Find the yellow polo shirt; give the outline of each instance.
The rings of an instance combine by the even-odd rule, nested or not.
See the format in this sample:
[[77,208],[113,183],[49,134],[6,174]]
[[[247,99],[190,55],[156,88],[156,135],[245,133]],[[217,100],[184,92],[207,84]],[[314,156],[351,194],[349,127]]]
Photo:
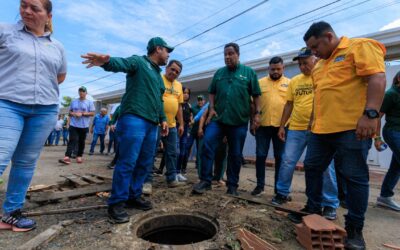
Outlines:
[[289,130],[307,130],[312,110],[313,98],[313,84],[311,76],[307,76],[301,73],[291,79],[287,92],[286,101],[293,101],[293,109],[290,118]]
[[261,112],[260,121],[261,126],[270,126],[279,127],[283,111],[284,106],[286,102],[286,93],[289,85],[290,79],[283,76],[277,81],[272,80],[268,75],[267,77],[261,78],[259,81],[260,88],[262,93],[260,99]]
[[314,68],[312,74],[314,86],[314,116],[312,132],[318,134],[323,134],[339,132],[356,129],[357,123],[365,108],[367,92],[367,82],[362,78],[373,74],[385,72],[384,58],[386,51],[384,45],[372,39],[360,38],[352,38],[342,37],[338,46],[328,60],[320,60]]
[[163,83],[164,81],[165,91],[163,95],[164,106],[164,110],[169,128],[177,127],[176,126],[176,116],[178,112],[179,104],[183,103],[183,97],[182,84],[176,80],[172,83],[164,76],[166,75],[162,75]]

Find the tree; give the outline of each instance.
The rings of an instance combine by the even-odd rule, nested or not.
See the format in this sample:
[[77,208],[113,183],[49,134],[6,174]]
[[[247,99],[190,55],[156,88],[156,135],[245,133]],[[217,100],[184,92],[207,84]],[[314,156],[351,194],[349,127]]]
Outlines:
[[63,101],[61,104],[63,107],[69,107],[72,101],[72,97],[66,96],[64,96],[62,97]]

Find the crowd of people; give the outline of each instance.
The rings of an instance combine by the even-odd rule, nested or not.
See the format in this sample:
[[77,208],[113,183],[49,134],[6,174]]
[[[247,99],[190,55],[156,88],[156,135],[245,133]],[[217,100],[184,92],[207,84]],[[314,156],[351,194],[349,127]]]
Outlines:
[[[369,188],[368,152],[374,138],[374,145],[380,151],[386,143],[394,153],[389,170],[385,177],[377,204],[400,212],[400,206],[393,199],[395,187],[400,177],[400,72],[394,77],[392,87],[385,93],[386,80],[384,60],[386,49],[380,42],[371,39],[338,37],[329,23],[321,21],[312,24],[303,37],[306,47],[302,48],[293,60],[297,62],[301,73],[291,79],[286,78],[283,58],[273,56],[269,62],[267,76],[259,79],[255,71],[240,62],[240,46],[234,42],[226,44],[223,51],[225,66],[216,71],[208,88],[208,103],[204,95],[195,96],[196,103],[190,104],[191,91],[177,80],[184,67],[179,60],[167,60],[174,49],[158,36],[150,39],[147,46],[147,55],[124,58],[97,53],[88,53],[82,56],[87,67],[99,66],[106,71],[126,73],[126,89],[120,105],[110,117],[107,109],[103,108],[96,115],[94,103],[86,98],[87,90],[83,85],[79,90],[79,98],[72,101],[67,117],[58,116],[59,86],[66,78],[66,60],[63,45],[52,37],[52,4],[50,0],[20,0],[20,13],[22,20],[15,24],[0,24],[0,172],[0,176],[11,161],[11,169],[0,224],[0,228],[16,231],[28,231],[36,227],[35,221],[22,215],[21,210],[43,145],[58,145],[61,133],[67,148],[61,163],[69,165],[73,156],[77,163],[82,163],[87,133],[93,134],[89,155],[93,154],[99,137],[101,154],[105,153],[105,136],[109,133],[108,155],[114,146],[114,159],[107,167],[114,169],[111,195],[108,201],[108,215],[113,222],[124,223],[129,221],[128,208],[149,210],[153,207],[150,199],[145,199],[142,194],[151,194],[153,173],[162,174],[165,165],[165,177],[168,189],[185,185],[188,159],[193,145],[196,145],[196,165],[199,181],[192,188],[193,193],[201,195],[212,189],[213,182],[227,187],[227,194],[237,196],[243,157],[242,151],[248,131],[256,138],[256,186],[251,194],[257,197],[265,191],[265,167],[271,141],[275,158],[274,195],[270,203],[281,205],[290,200],[291,183],[296,164],[307,147],[304,163],[307,203],[301,211],[321,215],[330,220],[337,219],[336,211],[341,200],[346,205],[345,226],[347,233],[345,244],[347,249],[365,249],[365,242],[362,234],[368,202]],[[154,167],[154,160],[160,144],[163,151],[163,159],[160,168]],[[297,213],[287,215],[290,220],[299,223],[302,218]],[[386,120],[381,136],[381,119],[384,115]],[[166,65],[165,73],[160,69]]]

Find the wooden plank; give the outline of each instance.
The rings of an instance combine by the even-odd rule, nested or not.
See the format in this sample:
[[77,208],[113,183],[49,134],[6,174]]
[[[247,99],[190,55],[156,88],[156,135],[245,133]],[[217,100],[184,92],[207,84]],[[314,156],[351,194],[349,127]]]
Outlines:
[[100,184],[104,183],[104,180],[99,179],[95,177],[87,175],[82,176],[80,177],[86,181],[96,184]]
[[238,229],[236,234],[237,238],[241,244],[242,249],[245,250],[277,250],[277,248],[273,246],[273,245],[254,234],[245,229]]
[[32,193],[30,197],[30,201],[37,202],[43,202],[48,201],[57,200],[65,198],[69,198],[78,197],[84,195],[94,194],[98,192],[103,192],[112,190],[111,189],[111,183],[106,183],[108,184],[92,185],[86,187],[82,187],[71,190],[64,191],[58,192],[52,192],[48,191],[37,193]]
[[94,174],[87,174],[85,175],[89,175],[95,177],[96,177],[105,181],[112,181],[112,177],[102,175]]
[[72,175],[67,175],[69,176],[61,176],[63,177],[70,181],[71,182],[77,187],[80,187],[89,185],[90,183],[87,182],[76,176]]
[[44,211],[28,212],[24,212],[23,215],[29,217],[45,215],[47,215],[62,214],[80,212],[83,211],[101,209],[106,208],[109,206],[101,204],[103,205],[89,206],[84,207],[70,208],[63,209]]
[[259,199],[250,197],[245,195],[235,196],[229,195],[227,196],[232,197],[243,200],[253,203],[264,205],[275,208],[277,210],[290,213],[294,213],[305,216],[305,215],[309,215],[309,213],[304,212],[287,208],[268,203]]
[[51,226],[47,229],[24,244],[18,247],[17,249],[20,250],[33,250],[41,248],[43,246],[48,243],[53,239],[61,232],[64,227],[73,223],[72,219],[67,221],[63,221],[57,224]]

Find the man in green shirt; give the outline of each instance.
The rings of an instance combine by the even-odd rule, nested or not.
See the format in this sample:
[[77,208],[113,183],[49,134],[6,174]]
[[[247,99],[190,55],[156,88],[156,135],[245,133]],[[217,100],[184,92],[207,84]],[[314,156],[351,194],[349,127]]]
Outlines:
[[88,64],[88,67],[96,66],[100,66],[107,71],[118,72],[123,72],[127,74],[126,91],[122,99],[121,104],[120,117],[118,121],[117,130],[120,145],[119,150],[119,159],[114,171],[111,195],[108,201],[108,212],[110,219],[117,223],[124,223],[129,221],[129,216],[123,207],[145,210],[152,209],[152,203],[141,198],[143,182],[148,172],[149,166],[152,166],[157,134],[157,125],[161,123],[161,134],[165,137],[168,133],[168,127],[165,116],[162,98],[165,89],[163,81],[160,74],[161,71],[160,66],[166,65],[169,57],[169,53],[173,51],[173,47],[170,47],[161,37],[156,37],[149,40],[147,47],[147,56],[133,56],[126,58],[111,57],[103,54],[91,53],[81,56],[86,59],[83,63]]
[[[228,141],[228,148],[227,189],[227,193],[233,195],[238,195],[237,191],[241,164],[241,158],[249,120],[251,115],[256,129],[259,125],[260,113],[259,97],[261,93],[259,85],[255,71],[248,67],[239,63],[239,57],[240,53],[238,44],[233,43],[227,43],[224,48],[224,57],[226,66],[217,70],[208,89],[209,95],[209,110],[207,122],[210,122],[205,133],[203,141],[203,146],[201,150],[201,165],[200,182],[194,185],[193,192],[199,194],[211,189],[212,173],[212,168],[216,150],[223,137],[226,136]],[[255,105],[255,113],[251,114],[251,96]]]

